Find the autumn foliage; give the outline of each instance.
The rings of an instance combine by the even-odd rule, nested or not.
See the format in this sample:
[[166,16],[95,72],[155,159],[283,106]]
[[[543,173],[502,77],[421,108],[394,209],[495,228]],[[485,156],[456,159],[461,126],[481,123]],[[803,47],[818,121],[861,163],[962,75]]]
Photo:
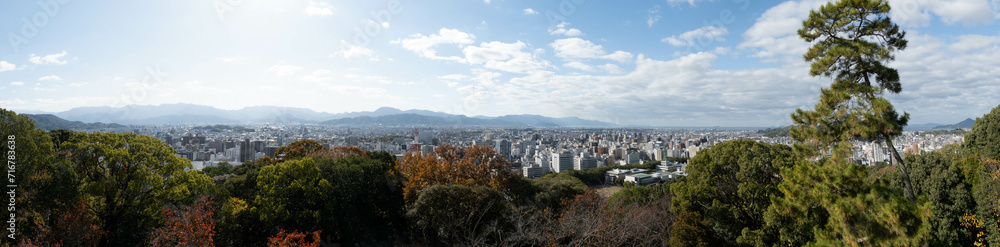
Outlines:
[[152,246],[213,246],[213,237],[215,234],[215,225],[213,218],[212,199],[205,197],[200,197],[193,205],[182,210],[172,210],[164,209],[162,213],[166,221],[164,226],[155,230],[150,236],[150,240],[149,244]]
[[[296,231],[290,231],[283,230],[273,237],[269,238],[267,245],[269,247],[317,247],[321,245],[320,231],[318,231],[308,234]],[[312,241],[307,240],[307,236],[312,236]]]
[[25,239],[20,242],[19,246],[95,246],[102,233],[100,227],[94,222],[95,218],[86,202],[80,200],[66,211],[56,216],[51,225],[40,224],[36,225],[36,237]]
[[303,139],[278,148],[275,152],[274,156],[278,157],[282,160],[287,160],[301,158],[305,157],[311,153],[329,150],[324,146],[318,142],[314,140],[307,139]]
[[312,152],[306,155],[306,157],[315,158],[331,158],[337,160],[344,158],[350,155],[356,155],[362,157],[366,157],[367,155],[365,151],[358,147],[334,147],[334,149],[325,149]]
[[557,214],[548,209],[537,210],[531,209],[512,214],[508,220],[512,230],[505,234],[501,245],[510,246],[666,246],[670,237],[669,233],[674,222],[673,216],[669,211],[671,199],[667,196],[642,205],[625,205],[608,201],[598,195],[595,190],[590,190],[574,198],[563,200],[563,209]]
[[434,152],[422,157],[418,153],[412,152],[407,154],[398,162],[400,171],[407,179],[403,182],[404,188],[403,192],[406,202],[412,202],[416,200],[420,190],[429,186],[439,184],[449,185],[454,184],[469,186],[480,185],[489,187],[502,193],[507,192],[507,187],[513,179],[517,178],[516,174],[510,171],[511,164],[493,149],[481,146],[474,146],[467,148],[460,148],[453,146],[444,145],[436,148]]

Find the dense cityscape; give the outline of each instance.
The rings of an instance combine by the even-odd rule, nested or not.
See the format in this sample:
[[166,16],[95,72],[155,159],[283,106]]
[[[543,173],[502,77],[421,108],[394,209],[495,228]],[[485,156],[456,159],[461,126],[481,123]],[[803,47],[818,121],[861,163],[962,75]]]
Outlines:
[[[177,150],[177,156],[191,160],[196,170],[223,162],[236,164],[273,156],[278,148],[298,140],[308,139],[318,141],[328,148],[341,147],[358,147],[367,151],[386,151],[400,157],[409,151],[416,151],[424,155],[433,152],[437,145],[449,145],[463,147],[475,145],[490,147],[508,159],[524,177],[538,177],[544,174],[570,169],[579,170],[615,165],[641,164],[651,161],[665,161],[669,158],[689,159],[697,155],[698,151],[729,140],[748,139],[765,143],[790,145],[794,142],[788,135],[767,137],[758,129],[727,130],[721,129],[649,129],[629,128],[607,129],[581,128],[408,128],[379,127],[359,128],[333,127],[318,125],[203,125],[199,126],[185,125],[138,126],[127,129],[108,129],[112,131],[127,131],[156,137]],[[896,138],[894,143],[903,156],[938,150],[946,145],[963,142],[962,133],[908,131]],[[889,163],[891,158],[890,149],[881,143],[855,141],[854,161],[863,165],[873,165],[879,162]],[[668,160],[663,166],[672,164]]]

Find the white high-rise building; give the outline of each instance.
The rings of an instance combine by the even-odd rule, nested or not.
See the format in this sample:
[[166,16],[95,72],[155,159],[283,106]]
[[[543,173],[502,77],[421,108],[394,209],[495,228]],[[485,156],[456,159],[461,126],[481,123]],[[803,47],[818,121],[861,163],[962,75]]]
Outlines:
[[574,169],[581,170],[592,169],[597,167],[597,160],[585,152],[581,152],[579,155],[574,158]]
[[564,151],[560,153],[552,153],[551,160],[550,164],[551,164],[552,171],[557,173],[562,171],[567,170],[573,169],[573,154],[567,151]]
[[625,158],[624,160],[626,164],[636,164],[640,163],[640,157],[639,153],[628,153]]
[[547,173],[551,171],[550,166],[550,160],[547,156],[540,154],[539,155],[535,155],[534,160],[535,158],[535,163],[542,167],[543,171],[543,172]]

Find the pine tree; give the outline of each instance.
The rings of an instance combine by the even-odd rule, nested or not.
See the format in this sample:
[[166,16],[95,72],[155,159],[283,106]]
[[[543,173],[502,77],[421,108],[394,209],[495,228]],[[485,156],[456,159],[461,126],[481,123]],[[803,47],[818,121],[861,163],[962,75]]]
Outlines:
[[822,90],[820,100],[813,111],[798,110],[791,115],[795,125],[790,132],[797,141],[810,141],[806,144],[797,146],[799,150],[806,151],[807,156],[813,157],[824,154],[840,160],[851,154],[851,141],[860,140],[883,142],[891,149],[893,163],[901,169],[908,198],[912,203],[915,199],[907,170],[892,142],[893,138],[900,135],[909,118],[908,114],[899,115],[889,101],[883,97],[886,91],[898,94],[901,90],[898,71],[884,64],[895,59],[893,53],[906,48],[905,33],[887,17],[891,6],[885,0],[842,0],[821,7],[818,11],[812,11],[798,33],[801,38],[814,44],[804,56],[805,60],[811,63],[810,76],[830,76],[835,80],[830,88]]
[[[772,205],[765,217],[768,224],[779,229],[779,245],[797,246],[806,245],[821,245],[915,246],[925,244],[931,232],[928,222],[932,208],[928,202],[917,203],[912,191],[906,170],[892,143],[893,138],[900,135],[909,118],[908,114],[899,114],[885,97],[886,93],[899,93],[901,89],[898,72],[884,64],[894,60],[894,53],[906,47],[905,33],[888,18],[890,7],[886,0],[838,0],[813,11],[798,32],[801,38],[814,44],[804,57],[811,65],[810,75],[831,77],[834,81],[829,88],[822,89],[819,101],[813,110],[798,110],[791,115],[794,125],[789,132],[797,142],[794,149],[804,158],[808,158],[782,171],[783,182],[778,187],[784,196],[772,198]],[[867,141],[881,143],[889,146],[894,156],[893,161],[901,169],[906,189],[905,198],[882,178],[868,179],[869,169],[852,162],[853,141]]]

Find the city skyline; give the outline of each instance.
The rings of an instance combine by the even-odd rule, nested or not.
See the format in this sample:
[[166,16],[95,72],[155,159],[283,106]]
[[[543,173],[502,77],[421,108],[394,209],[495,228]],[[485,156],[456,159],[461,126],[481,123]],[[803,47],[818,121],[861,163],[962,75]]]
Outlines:
[[[828,1],[785,1],[781,2],[676,0],[622,3],[572,0],[547,2],[489,0],[454,2],[375,1],[359,3],[336,1],[255,2],[251,1],[89,2],[45,0],[7,3],[0,10],[0,31],[7,31],[0,52],[0,106],[16,110],[58,112],[81,106],[157,105],[179,103],[206,105],[229,110],[262,105],[305,108],[328,113],[372,111],[381,107],[428,110],[470,116],[532,114],[554,117],[577,117],[628,125],[667,126],[781,126],[790,124],[789,114],[797,108],[811,108],[830,78],[808,76],[808,66],[801,57],[809,45],[794,34],[809,11]],[[902,94],[888,96],[899,110],[911,113],[911,123],[952,123],[982,115],[1000,102],[1000,59],[1000,32],[995,28],[1000,1],[892,1],[892,19],[907,31],[908,46],[890,66],[900,69]]]

